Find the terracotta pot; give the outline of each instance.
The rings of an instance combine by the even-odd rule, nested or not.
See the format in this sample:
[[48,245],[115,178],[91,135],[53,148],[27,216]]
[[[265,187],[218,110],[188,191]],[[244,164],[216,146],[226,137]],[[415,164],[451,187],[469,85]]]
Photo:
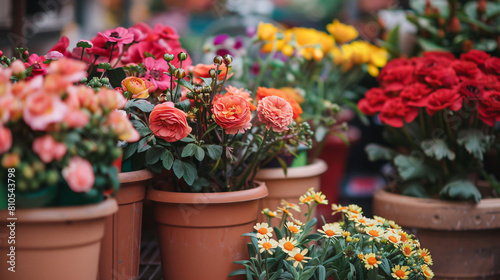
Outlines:
[[483,199],[477,204],[466,202],[453,202],[440,200],[409,197],[391,193],[384,190],[378,190],[374,196],[374,214],[394,221],[415,234],[421,243],[422,247],[429,249],[433,259],[434,264],[431,268],[439,279],[500,279],[500,220],[498,216],[500,212],[500,198],[490,199]]
[[[36,209],[16,209],[15,215],[16,219],[15,224],[15,244],[8,244],[7,237],[14,235],[7,226],[11,222],[6,219],[10,217],[6,210],[0,212],[0,279],[19,280],[26,280],[30,279],[43,280],[68,279],[75,280],[95,280],[98,272],[99,252],[104,231],[106,218],[116,212],[118,208],[115,199],[108,199],[100,203],[91,205],[68,207],[40,208]],[[15,246],[15,274],[8,270],[7,254],[11,253],[11,246]]]
[[[327,165],[323,160],[317,159],[311,164],[301,167],[292,167],[287,169],[287,175],[286,177],[282,168],[272,168],[262,169],[258,171],[255,178],[256,180],[265,182],[269,191],[269,196],[263,199],[262,202],[261,209],[268,208],[274,212],[281,204],[281,200],[284,199],[289,202],[294,203],[299,205],[301,209],[301,213],[307,213],[307,205],[299,204],[299,199],[300,196],[306,193],[309,188],[314,188],[314,190],[319,191],[320,189],[320,175],[327,170]],[[267,218],[263,215],[259,215],[259,222],[267,222]],[[278,226],[279,221],[277,219],[273,219],[273,226]],[[313,216],[316,214],[313,211]]]
[[248,258],[247,244],[251,240],[240,236],[245,233],[251,232],[256,221],[260,200],[268,194],[265,183],[260,183],[258,187],[253,189],[240,191],[220,193],[183,193],[171,192],[148,189],[147,198],[153,201],[154,213],[158,226],[161,260],[164,280],[182,280],[205,279],[217,280],[238,279],[234,277],[228,278],[230,272],[243,267],[232,262]]
[[118,212],[114,214],[106,219],[106,228],[100,255],[99,272],[99,279],[104,280],[112,279],[115,280],[129,280],[138,279],[141,241],[141,232],[143,205],[143,201],[145,197],[147,182],[154,176],[149,170],[141,170],[131,172],[119,173],[120,189],[115,198],[118,204]]

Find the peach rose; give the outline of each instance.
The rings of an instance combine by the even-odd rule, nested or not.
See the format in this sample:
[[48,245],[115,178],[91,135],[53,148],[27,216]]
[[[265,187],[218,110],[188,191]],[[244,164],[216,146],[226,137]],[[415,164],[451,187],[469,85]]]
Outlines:
[[97,95],[100,103],[103,107],[110,110],[117,109],[121,109],[126,105],[127,101],[122,94],[117,91],[108,89],[106,88],[102,88],[98,93]]
[[88,123],[90,119],[90,116],[86,113],[77,109],[72,109],[67,112],[63,121],[71,128],[81,128],[85,127]]
[[38,92],[30,95],[26,98],[26,105],[23,111],[23,117],[25,122],[34,130],[45,130],[47,126],[53,123],[57,123],[61,122],[64,118],[68,110],[67,105],[61,101],[60,97],[48,94],[44,92]]
[[268,96],[259,101],[257,108],[258,116],[260,121],[266,124],[268,129],[272,127],[275,132],[282,132],[288,130],[288,125],[292,124],[293,116],[293,109],[289,102],[283,98],[276,96]]
[[227,134],[235,134],[239,132],[243,132],[247,129],[251,127],[251,119],[252,119],[250,107],[248,101],[244,98],[240,96],[236,95],[216,95],[213,101],[212,112],[214,115],[216,123],[220,125],[224,129]]
[[33,141],[32,148],[35,153],[37,153],[41,160],[45,163],[50,163],[55,160],[60,161],[66,153],[67,149],[66,145],[63,143],[56,142],[52,136],[47,134],[47,135],[37,138]]
[[8,128],[0,126],[0,154],[3,153],[7,152],[11,147],[12,143],[12,136],[11,132]]
[[121,110],[114,110],[110,113],[108,123],[113,129],[113,130],[118,136],[119,140],[126,141],[130,143],[138,141],[140,139],[140,135],[136,129],[134,128],[132,124],[127,117],[126,112]]
[[284,98],[287,102],[289,102],[293,109],[293,119],[298,119],[302,113],[303,112],[298,102],[296,101],[289,95],[284,91],[277,89],[273,88],[269,88],[259,87],[257,91],[257,100],[259,101],[268,96],[276,96]]
[[248,91],[246,91],[242,88],[237,88],[232,86],[228,86],[225,88],[227,92],[226,92],[225,96],[233,95],[234,96],[240,96],[244,98],[249,104],[251,111],[255,111],[256,107],[253,103],[252,104],[253,99]]
[[92,166],[89,161],[77,156],[70,158],[68,165],[63,169],[62,174],[63,177],[72,191],[80,193],[87,192],[92,189],[95,181],[95,177]]
[[71,86],[67,88],[68,97],[65,101],[70,108],[74,109],[81,108],[85,108],[89,109],[92,113],[100,112],[101,110],[98,98],[93,89],[89,87],[81,85],[82,86]]
[[163,139],[168,142],[174,142],[184,138],[191,132],[192,128],[188,125],[186,120],[187,114],[181,110],[174,107],[174,103],[170,102],[166,102],[155,106],[155,107],[151,113],[149,119],[149,124],[150,128],[155,135]]
[[154,85],[148,81],[144,79],[136,77],[126,77],[122,82],[122,87],[124,91],[128,91],[132,93],[132,98],[141,98],[143,99],[149,97],[149,93],[151,89],[153,91]]

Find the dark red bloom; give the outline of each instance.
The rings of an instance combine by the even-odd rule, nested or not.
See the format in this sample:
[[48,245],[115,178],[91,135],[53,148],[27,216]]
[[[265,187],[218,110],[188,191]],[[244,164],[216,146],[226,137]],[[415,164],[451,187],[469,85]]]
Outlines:
[[443,66],[437,66],[425,77],[425,81],[432,87],[437,88],[445,87],[446,88],[450,88],[455,85],[459,82],[459,80],[455,72],[452,68],[448,68]]
[[475,80],[479,78],[482,74],[481,70],[478,68],[477,64],[473,63],[474,62],[459,60],[455,60],[455,61],[451,63],[451,67],[455,70],[456,74],[461,81]]
[[432,89],[427,86],[427,85],[420,83],[415,83],[405,87],[401,92],[399,96],[403,98],[403,100],[407,105],[417,107],[425,107],[427,104],[427,99],[432,90]]
[[484,69],[484,64],[486,60],[490,58],[490,55],[483,51],[473,49],[466,53],[461,55],[460,59],[462,60],[469,61],[476,63],[479,67],[479,68]]
[[489,126],[494,126],[495,121],[500,121],[500,91],[485,91],[477,106],[478,110],[478,117]]
[[361,99],[358,104],[358,107],[363,114],[371,116],[381,111],[385,103],[389,98],[387,97],[382,89],[378,88],[373,88],[369,90],[365,93],[365,98]]
[[495,57],[491,57],[484,62],[485,69],[491,74],[498,75],[500,75],[500,58]]
[[438,89],[430,95],[428,100],[426,109],[429,115],[434,115],[438,111],[446,109],[449,109],[453,111],[457,111],[462,108],[463,98],[456,90],[448,89]]
[[402,98],[394,98],[390,99],[385,103],[379,116],[380,120],[384,123],[394,127],[403,127],[404,121],[408,123],[412,122],[418,115],[418,108],[408,106],[404,104]]
[[71,58],[72,56],[71,52],[69,50],[68,52],[69,40],[66,36],[62,36],[58,42],[49,50],[49,52],[54,51],[56,51],[62,54],[66,57]]

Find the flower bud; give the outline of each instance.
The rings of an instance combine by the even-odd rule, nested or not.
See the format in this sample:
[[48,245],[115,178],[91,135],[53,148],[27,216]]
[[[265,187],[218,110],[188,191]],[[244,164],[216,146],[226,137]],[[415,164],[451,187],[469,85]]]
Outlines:
[[227,54],[224,56],[224,62],[226,65],[230,65],[232,63],[233,59],[233,57],[231,55]]
[[174,59],[174,55],[172,54],[165,54],[163,57],[165,61],[169,62],[173,60]]
[[179,60],[179,61],[183,61],[187,59],[187,54],[184,52],[180,52],[177,56]]
[[29,51],[28,50],[24,50],[23,55],[23,57],[28,58],[29,56]]
[[212,68],[212,69],[209,70],[209,76],[213,78],[216,78],[217,76],[216,70]]
[[202,92],[205,93],[210,93],[212,90],[211,86],[205,86],[202,88]]
[[186,76],[186,72],[181,68],[178,69],[174,71],[176,72],[174,74],[177,79],[182,79]]
[[454,33],[458,33],[462,30],[460,22],[458,18],[456,16],[452,18],[450,22],[449,27],[450,32]]
[[487,1],[485,0],[478,0],[477,5],[477,13],[479,18],[485,13],[487,6]]
[[86,83],[88,81],[87,77],[83,77],[80,82],[81,83]]
[[109,84],[109,78],[103,77],[105,78],[101,78],[100,81],[102,84]]
[[213,62],[216,64],[221,65],[223,63],[223,59],[222,56],[218,55],[214,58]]
[[203,88],[204,87],[199,86],[195,86],[194,88],[194,92],[199,94],[200,93],[202,92]]
[[0,57],[3,57],[4,54],[3,51],[0,50]]

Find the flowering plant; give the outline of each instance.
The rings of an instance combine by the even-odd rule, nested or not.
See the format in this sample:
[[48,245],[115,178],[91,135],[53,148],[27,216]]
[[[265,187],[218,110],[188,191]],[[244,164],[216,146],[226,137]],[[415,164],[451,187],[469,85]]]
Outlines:
[[500,119],[500,59],[489,55],[482,51],[472,50],[456,58],[449,52],[428,52],[422,57],[396,59],[388,63],[379,76],[380,87],[367,91],[365,98],[359,101],[358,106],[361,111],[369,116],[377,114],[381,122],[387,126],[386,139],[395,149],[372,145],[365,147],[371,160],[390,160],[397,169],[396,179],[402,183],[397,186],[402,194],[423,197],[438,196],[445,198],[464,200],[472,199],[477,202],[481,199],[481,194],[475,185],[477,178],[487,179],[498,193],[500,186],[495,176],[484,167],[484,156],[491,150],[498,149],[498,131],[497,126]]
[[117,171],[112,162],[120,157],[122,152],[117,146],[118,140],[136,141],[139,135],[121,109],[127,101],[121,93],[105,87],[92,88],[80,83],[87,75],[87,63],[53,54],[41,57],[22,49],[20,59],[1,57],[0,76],[0,134],[1,182],[0,195],[7,197],[16,197],[17,207],[39,207],[59,205],[85,204],[102,200],[105,194],[111,194],[117,191],[119,186]]
[[337,19],[327,26],[328,33],[310,28],[296,27],[288,29],[282,29],[270,23],[260,23],[252,35],[251,42],[245,45],[245,40],[241,37],[231,38],[227,35],[223,34],[217,36],[205,46],[205,50],[212,53],[223,54],[228,53],[235,56],[235,65],[243,70],[242,74],[234,79],[259,95],[259,87],[270,87],[282,90],[281,95],[287,95],[302,107],[301,120],[309,122],[315,134],[315,143],[322,143],[336,122],[336,115],[340,110],[337,104],[355,106],[350,100],[357,99],[355,92],[356,87],[367,72],[374,76],[378,75],[378,68],[385,65],[387,58],[386,51],[362,40],[355,40],[358,36],[357,30],[352,26],[342,24]]
[[[432,258],[427,249],[421,248],[420,243],[414,236],[407,233],[392,221],[376,216],[372,219],[363,216],[361,207],[352,204],[348,206],[332,205],[333,214],[341,213],[341,222],[324,224],[321,228],[315,231],[313,229],[317,222],[316,218],[311,218],[312,211],[318,204],[328,204],[324,195],[311,189],[300,198],[301,203],[307,205],[309,210],[305,215],[307,221],[303,222],[293,216],[301,209],[297,205],[283,201],[282,206],[276,212],[265,209],[261,212],[268,217],[268,223],[257,223],[254,227],[255,231],[243,235],[251,237],[251,241],[248,245],[250,259],[234,262],[245,266],[245,269],[233,271],[229,276],[246,275],[248,279],[326,279],[333,275],[333,279],[431,279],[435,276],[429,266],[433,264]],[[273,218],[280,218],[279,226],[274,228],[269,226]]]

